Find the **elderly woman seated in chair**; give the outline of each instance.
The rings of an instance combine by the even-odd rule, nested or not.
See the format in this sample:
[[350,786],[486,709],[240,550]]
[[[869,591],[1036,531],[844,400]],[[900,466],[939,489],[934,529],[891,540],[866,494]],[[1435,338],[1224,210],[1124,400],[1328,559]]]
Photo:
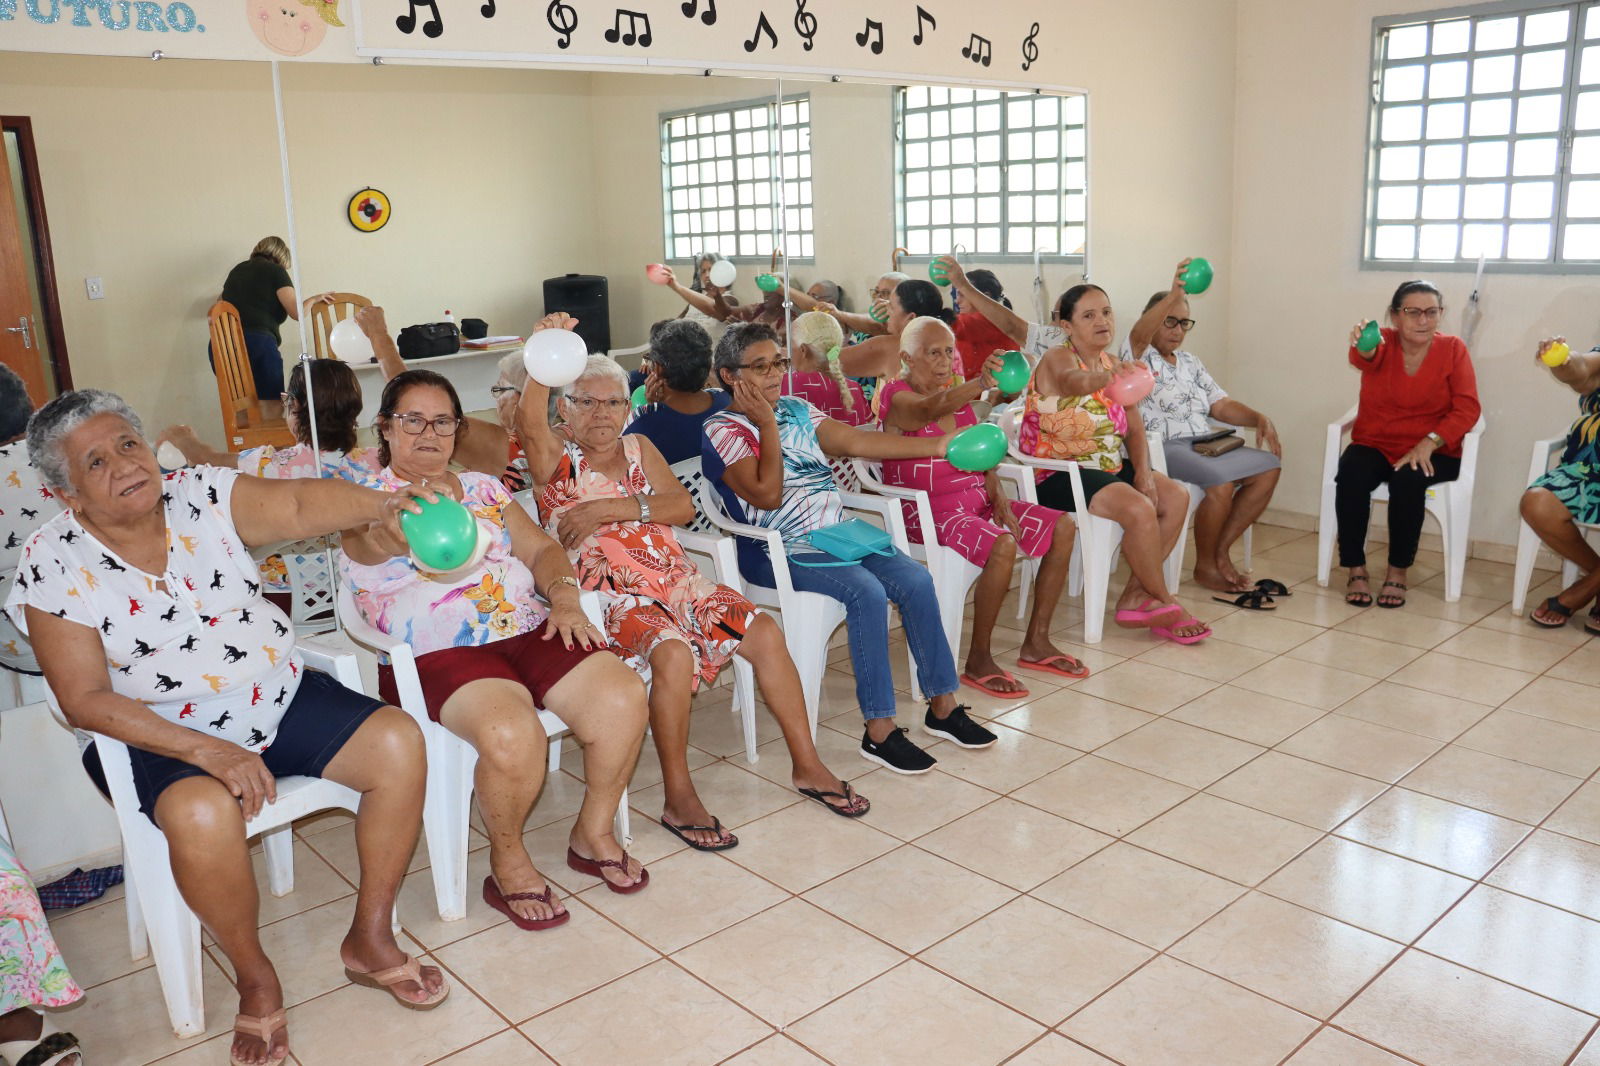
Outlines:
[[704,421],[727,406],[731,398],[721,389],[705,387],[712,364],[712,340],[698,322],[675,319],[657,323],[651,330],[649,351],[644,360],[647,405],[637,410],[624,432],[646,436],[669,464],[699,459]]
[[[928,491],[937,542],[980,568],[969,652],[962,677],[963,682],[985,693],[1006,698],[1025,698],[1030,692],[994,660],[990,641],[1002,600],[1008,590],[1018,552],[1042,561],[1027,633],[1019,652],[1019,668],[1078,680],[1089,675],[1083,663],[1052,645],[1050,627],[1068,572],[1076,528],[1070,515],[1035,504],[1007,499],[996,471],[983,474],[964,472],[943,459],[886,461],[883,466],[884,483]],[[971,402],[996,383],[993,376],[1003,364],[995,352],[978,375],[952,388],[949,383],[956,353],[956,338],[951,328],[937,318],[915,318],[901,333],[902,356],[907,367],[904,377],[887,382],[881,390],[885,430],[910,437],[939,438],[978,424]],[[915,507],[904,505],[909,539],[921,542],[929,534],[917,524]]]
[[[421,571],[406,542],[389,528],[344,536],[341,570],[365,621],[412,646],[427,715],[478,751],[475,781],[478,803],[490,841],[490,875],[485,879],[482,897],[524,929],[545,929],[570,917],[535,867],[522,838],[524,823],[544,783],[548,740],[536,712],[541,706],[559,717],[583,745],[586,795],[569,840],[568,866],[601,879],[615,892],[635,892],[646,886],[648,875],[613,836],[612,821],[637,756],[647,717],[643,689],[636,675],[604,649],[604,641],[579,606],[579,588],[566,556],[490,474],[450,471],[451,459],[467,431],[458,394],[447,379],[431,371],[412,369],[388,381],[379,404],[380,460],[384,467],[373,484],[396,492],[417,483],[461,501],[472,513],[487,550],[479,559],[447,574]],[[380,669],[380,692],[393,701],[399,696],[391,669]]]
[[[72,725],[126,742],[142,811],[166,834],[177,887],[233,966],[241,999],[231,1061],[247,1065],[282,1062],[288,1054],[283,991],[257,934],[258,902],[244,824],[275,799],[278,776],[322,776],[362,793],[355,833],[362,873],[352,925],[339,948],[347,976],[358,983],[384,987],[407,1008],[434,1007],[449,993],[439,970],[420,966],[397,945],[389,924],[396,893],[417,839],[425,779],[423,738],[408,715],[303,667],[285,615],[263,598],[250,547],[349,529],[385,529],[398,536],[398,513],[414,505],[410,494],[387,495],[337,480],[266,481],[212,466],[162,476],[136,414],[118,397],[96,389],[63,393],[35,414],[28,428],[28,451],[44,482],[68,507],[30,537],[5,610],[27,632],[56,701]],[[83,758],[92,776],[101,777],[100,757],[92,745]]]
[[704,806],[690,777],[687,754],[692,692],[703,681],[711,681],[736,652],[751,661],[768,706],[782,729],[792,762],[792,782],[799,791],[845,817],[859,817],[870,805],[823,765],[812,740],[800,680],[777,624],[737,592],[703,577],[684,553],[670,527],[693,519],[696,505],[648,437],[620,434],[628,406],[625,372],[606,355],[593,355],[581,377],[563,389],[564,433],[559,436],[537,418],[544,405],[543,387],[530,380],[525,398],[524,440],[544,522],[576,558],[580,583],[602,595],[608,638],[632,666],[650,672],[650,719],[664,778],[662,825],[696,850],[723,850],[739,843]]

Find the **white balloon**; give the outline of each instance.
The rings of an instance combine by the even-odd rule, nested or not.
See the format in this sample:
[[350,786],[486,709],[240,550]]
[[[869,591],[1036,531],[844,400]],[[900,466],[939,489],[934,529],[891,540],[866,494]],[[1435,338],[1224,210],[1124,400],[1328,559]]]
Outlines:
[[565,329],[549,328],[533,333],[526,342],[524,353],[524,364],[531,378],[549,388],[560,388],[576,380],[582,373],[587,362],[588,354],[586,343],[576,333]]
[[737,277],[737,269],[734,263],[728,260],[718,260],[712,264],[708,272],[710,282],[721,288],[726,288],[732,285]]
[[329,345],[334,355],[343,361],[355,363],[371,362],[375,358],[372,343],[352,317],[336,322],[329,334]]
[[165,470],[177,470],[187,465],[187,458],[177,446],[170,441],[163,441],[157,449],[156,454],[158,465]]

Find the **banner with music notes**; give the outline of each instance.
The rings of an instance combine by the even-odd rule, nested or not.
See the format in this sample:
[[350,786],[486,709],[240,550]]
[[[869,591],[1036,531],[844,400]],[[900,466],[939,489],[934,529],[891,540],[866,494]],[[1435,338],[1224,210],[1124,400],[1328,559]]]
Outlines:
[[951,80],[1065,89],[1051,80],[1052,42],[1064,42],[1066,15],[1016,0],[980,5],[951,0],[520,0],[299,0],[173,0],[169,2],[118,0],[0,0],[0,49],[106,55],[147,55],[156,50],[174,58],[366,61],[376,56],[468,63],[534,63],[775,74],[788,71],[807,76],[854,75],[890,79]]

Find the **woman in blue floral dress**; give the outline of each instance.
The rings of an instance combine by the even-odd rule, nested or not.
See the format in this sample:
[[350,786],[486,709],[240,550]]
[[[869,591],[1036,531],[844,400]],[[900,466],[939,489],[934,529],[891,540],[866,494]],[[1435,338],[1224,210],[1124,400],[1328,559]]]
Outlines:
[[[1532,484],[1521,500],[1521,515],[1542,541],[1562,558],[1577,565],[1582,574],[1580,579],[1534,609],[1529,618],[1534,624],[1548,628],[1563,627],[1572,615],[1600,597],[1600,557],[1585,539],[1581,526],[1600,526],[1600,346],[1584,355],[1572,355],[1559,365],[1549,368],[1550,375],[1579,394],[1580,413],[1569,430],[1566,447],[1558,464]],[[1600,635],[1600,602],[1596,603],[1585,623],[1585,630]],[[1535,356],[1540,365],[1552,345],[1566,342],[1558,337],[1542,341]]]

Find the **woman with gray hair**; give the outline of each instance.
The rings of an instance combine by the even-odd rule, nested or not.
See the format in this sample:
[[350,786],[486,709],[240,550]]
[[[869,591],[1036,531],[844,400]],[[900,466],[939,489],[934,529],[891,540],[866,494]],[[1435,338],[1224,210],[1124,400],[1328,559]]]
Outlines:
[[709,334],[696,322],[680,319],[659,323],[652,330],[646,364],[645,390],[649,403],[637,413],[624,432],[646,436],[671,466],[690,459],[698,461],[704,420],[727,406],[729,398],[725,391],[705,388],[712,362],[712,343]]
[[572,554],[581,585],[602,597],[607,637],[634,668],[650,671],[650,721],[663,773],[664,802],[660,823],[696,851],[726,850],[739,842],[701,802],[689,773],[687,750],[692,695],[701,683],[711,681],[736,652],[752,664],[767,705],[785,735],[795,789],[839,815],[854,818],[866,813],[869,803],[823,765],[811,736],[800,681],[777,624],[736,591],[706,579],[688,558],[670,527],[694,519],[696,506],[657,449],[643,436],[621,434],[628,405],[626,374],[608,357],[592,356],[583,374],[563,390],[564,423],[559,434],[537,419],[543,387],[530,380],[524,399],[524,438],[543,522]]
[[[348,980],[384,989],[413,1010],[435,1006],[449,993],[441,973],[405,955],[390,929],[392,906],[418,835],[425,778],[423,736],[405,712],[344,688],[326,674],[304,668],[285,614],[263,598],[250,547],[348,530],[400,535],[398,519],[424,491],[387,495],[338,480],[264,480],[216,467],[187,468],[163,478],[135,413],[115,394],[85,389],[60,395],[29,422],[28,451],[44,482],[69,508],[33,533],[4,609],[28,635],[58,706],[74,726],[126,742],[141,809],[165,834],[179,890],[230,961],[241,996],[231,1062],[247,1066],[282,1062],[288,1055],[283,989],[258,937],[258,898],[244,825],[276,797],[276,778],[292,775],[323,776],[361,793],[356,833],[362,875],[352,924],[339,949]],[[101,770],[93,745],[83,755],[92,777]]]

